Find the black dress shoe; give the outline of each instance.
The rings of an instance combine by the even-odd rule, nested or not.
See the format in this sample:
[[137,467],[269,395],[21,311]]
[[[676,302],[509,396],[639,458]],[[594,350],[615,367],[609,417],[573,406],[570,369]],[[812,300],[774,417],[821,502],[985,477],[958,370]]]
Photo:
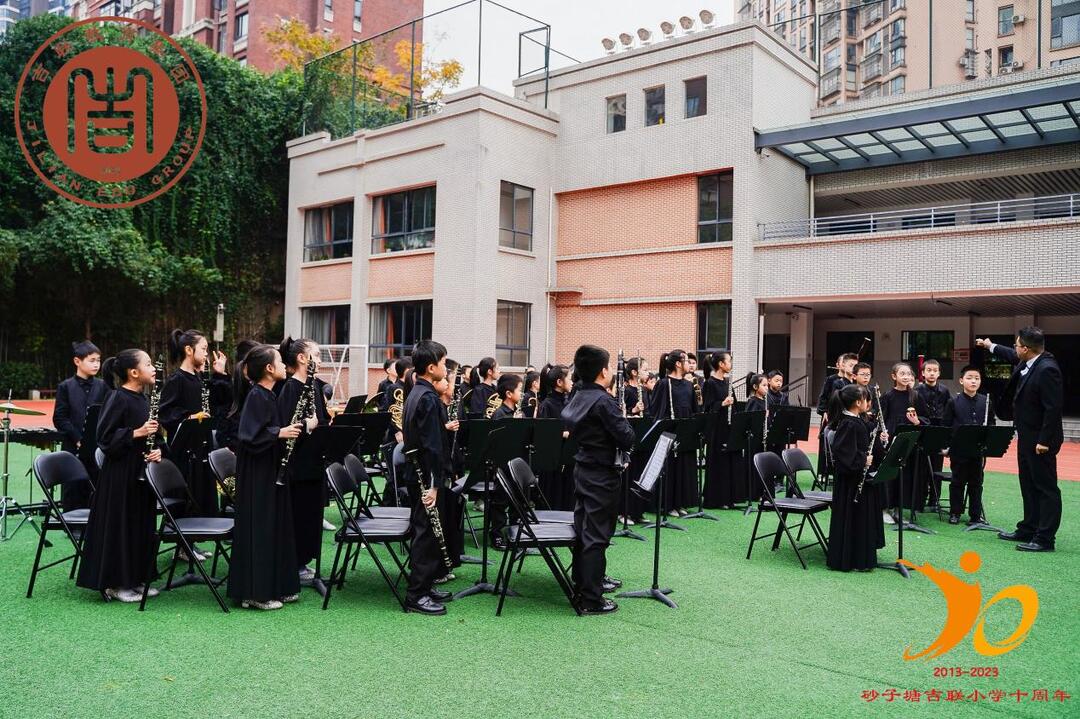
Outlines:
[[1021,542],[1030,542],[1032,538],[1030,535],[1026,535],[1013,531],[1015,532],[999,532],[998,537],[1003,540]]
[[429,592],[428,596],[437,603],[445,603],[452,600],[453,596],[452,592],[433,589]]
[[950,515],[948,521],[949,524],[953,525],[957,525],[960,521],[960,516]]
[[1050,552],[1054,551],[1053,545],[1046,544],[1036,541],[1022,543],[1017,545],[1016,548],[1018,551],[1031,552]]
[[406,611],[430,615],[442,615],[446,614],[446,607],[432,599],[430,596],[424,596],[418,600],[406,602]]
[[605,600],[603,604],[593,607],[583,607],[581,612],[585,615],[597,615],[613,613],[618,610],[618,606],[613,600]]
[[619,580],[606,576],[602,580],[602,587],[603,593],[610,593],[622,587],[623,583]]

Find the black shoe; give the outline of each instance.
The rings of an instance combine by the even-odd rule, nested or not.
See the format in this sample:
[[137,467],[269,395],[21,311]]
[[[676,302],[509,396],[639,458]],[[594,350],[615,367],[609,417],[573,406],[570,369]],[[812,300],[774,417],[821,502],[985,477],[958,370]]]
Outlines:
[[967,521],[967,526],[972,526],[984,523],[982,519],[976,519],[972,518]]
[[435,603],[447,603],[453,599],[453,595],[451,592],[434,589],[432,589],[428,595]]
[[998,537],[1003,540],[1021,542],[1029,542],[1033,539],[1030,535],[1026,535],[1015,531],[1011,532],[999,532]]
[[602,580],[602,587],[603,593],[610,593],[622,587],[623,583],[619,580],[606,576]]
[[617,611],[618,606],[613,600],[605,600],[603,604],[595,607],[583,607],[581,612],[585,615],[594,615],[609,614]]
[[957,525],[960,521],[960,517],[955,515],[950,515],[948,521],[949,524],[953,525]]
[[423,596],[419,600],[411,601],[413,600],[406,601],[406,611],[430,615],[445,615],[447,610],[443,605],[435,601],[429,596]]
[[1033,540],[1032,541],[1019,544],[1015,547],[1018,551],[1031,552],[1050,552],[1054,551],[1054,546]]

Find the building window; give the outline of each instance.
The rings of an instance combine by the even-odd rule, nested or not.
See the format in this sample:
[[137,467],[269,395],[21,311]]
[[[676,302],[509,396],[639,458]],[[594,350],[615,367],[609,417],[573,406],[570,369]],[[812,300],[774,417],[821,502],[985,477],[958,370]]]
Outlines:
[[807,46],[807,31],[805,27],[800,29],[799,34],[799,47],[800,51],[805,53]]
[[1014,54],[1012,46],[1007,46],[999,49],[999,69],[1011,68],[1013,64]]
[[690,118],[707,115],[707,79],[704,77],[684,81],[686,94],[685,107],[686,117]]
[[332,259],[347,258],[352,256],[354,202],[350,201],[329,206],[313,208],[305,210],[304,248],[304,261],[314,261]]
[[1014,31],[1014,27],[1012,19],[1014,15],[1014,6],[1009,5],[998,8],[998,36],[1011,35]]
[[533,189],[507,182],[502,180],[500,198],[500,227],[499,242],[500,246],[522,250],[531,251],[532,247],[533,211]]
[[433,247],[435,238],[436,202],[436,189],[434,185],[407,191],[378,196],[374,198],[372,239],[372,254],[377,254]]
[[975,22],[975,0],[966,0],[966,7],[965,22]]
[[349,324],[350,306],[346,305],[301,308],[301,336],[311,339],[321,345],[344,345],[349,343]]
[[[1080,44],[1080,5],[1075,5],[1076,10],[1072,14],[1051,16],[1051,48],[1060,48]],[[1056,14],[1058,10],[1051,11]]]
[[698,243],[730,242],[732,238],[733,178],[732,173],[723,173],[698,177]]
[[235,21],[235,27],[234,38],[237,40],[245,39],[248,34],[248,13],[245,12],[237,15]]
[[665,87],[661,86],[644,90],[645,100],[645,122],[646,126],[651,126],[663,124],[665,120]]
[[895,40],[904,37],[905,25],[905,18],[899,18],[893,22],[890,27],[890,39]]
[[918,374],[918,359],[921,354],[925,360],[934,359],[939,361],[942,370],[941,379],[953,379],[953,366],[952,359],[954,344],[954,333],[950,331],[902,331],[902,360],[911,363],[914,371]]
[[890,68],[895,68],[904,65],[905,61],[905,48],[901,46],[890,51]]
[[237,60],[239,66],[243,67],[247,67],[248,63],[248,60],[246,55]]
[[626,128],[626,95],[619,95],[607,99],[607,133],[621,132]]
[[870,55],[881,50],[882,32],[879,30],[867,38],[864,42],[864,55]]
[[354,26],[361,26],[361,21],[363,0],[354,0],[354,4],[353,21]]
[[730,348],[730,322],[731,308],[730,303],[724,302],[700,303],[697,307],[697,347],[696,352],[699,358],[703,357],[706,353]]
[[497,307],[496,334],[496,359],[500,365],[515,367],[525,367],[529,362],[530,305],[526,304],[499,300]]
[[324,0],[323,4],[324,6],[324,19],[329,20],[333,20],[333,0]]
[[1051,60],[1050,65],[1052,67],[1068,66],[1069,65],[1080,64],[1080,56],[1075,57],[1059,59],[1060,60]]
[[905,75],[901,75],[891,79],[889,83],[890,93],[892,95],[902,94],[904,92],[905,84]]
[[823,74],[832,70],[839,66],[840,62],[840,47],[838,46],[825,52],[823,60]]
[[370,309],[369,362],[378,363],[388,359],[410,355],[416,342],[431,339],[432,300],[425,301],[373,304]]
[[883,16],[883,2],[876,2],[868,5],[864,10],[865,16],[864,27],[868,26],[881,20]]
[[890,13],[905,8],[905,0],[891,0],[889,8]]
[[965,33],[965,49],[973,51],[976,49],[975,42],[975,28],[966,28]]

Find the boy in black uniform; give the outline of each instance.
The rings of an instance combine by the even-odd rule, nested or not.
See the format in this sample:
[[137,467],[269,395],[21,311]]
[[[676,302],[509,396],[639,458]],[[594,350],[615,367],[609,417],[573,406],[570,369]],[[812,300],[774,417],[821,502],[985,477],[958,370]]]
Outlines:
[[[996,419],[988,395],[978,393],[981,383],[981,371],[977,367],[969,365],[962,368],[960,380],[963,391],[959,393],[945,407],[943,425],[954,428],[966,425],[996,425]],[[976,459],[950,458],[952,481],[950,485],[950,524],[958,524],[964,508],[964,491],[966,486],[969,505],[969,525],[983,521],[982,492],[984,473],[983,461]]]
[[562,413],[562,419],[579,446],[574,460],[575,500],[574,521],[577,538],[573,561],[573,578],[582,611],[586,614],[605,614],[617,611],[617,604],[603,596],[604,591],[614,591],[621,583],[606,576],[606,548],[614,531],[620,493],[621,469],[618,465],[617,450],[631,450],[635,440],[635,434],[614,397],[608,391],[613,379],[607,350],[584,344],[575,353],[574,362],[581,384]]
[[[404,451],[419,450],[420,460],[425,476],[421,478],[424,490],[412,509],[411,521],[412,541],[410,552],[410,569],[405,610],[430,615],[446,614],[444,603],[452,597],[450,593],[434,589],[434,582],[447,574],[440,547],[431,527],[425,507],[436,506],[444,518],[449,516],[445,509],[452,498],[446,485],[448,457],[444,456],[445,449],[441,399],[433,385],[446,377],[445,361],[447,353],[443,344],[426,339],[415,344],[412,356],[417,377],[415,385],[408,394],[403,409]],[[406,472],[413,472],[410,464]],[[445,527],[448,520],[441,518]]]
[[[101,352],[92,342],[85,341],[72,344],[73,360],[76,370],[75,375],[61,382],[57,389],[54,408],[53,425],[65,436],[60,449],[79,456],[87,411],[90,406],[103,404],[109,390],[104,381],[97,377],[101,363]],[[61,488],[61,501],[64,511],[90,507],[91,487],[88,481],[66,482]],[[96,463],[92,460],[88,463],[87,470],[92,478],[97,478]]]
[[507,418],[514,418],[522,396],[522,378],[515,374],[501,374],[496,386],[496,393],[502,401],[490,418],[496,420]]
[[[923,365],[923,381],[916,386],[916,391],[926,404],[929,411],[929,425],[934,426],[944,426],[943,420],[947,406],[952,399],[948,388],[938,382],[941,374],[941,366],[937,359],[930,358]],[[927,504],[932,507],[938,506],[941,491],[940,474],[943,468],[944,456],[940,454],[936,454],[929,457],[933,471],[932,486],[928,486]]]

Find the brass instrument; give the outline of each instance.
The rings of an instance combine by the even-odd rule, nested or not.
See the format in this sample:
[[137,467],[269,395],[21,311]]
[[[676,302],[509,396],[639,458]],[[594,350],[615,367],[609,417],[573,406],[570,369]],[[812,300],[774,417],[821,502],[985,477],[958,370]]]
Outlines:
[[[421,499],[421,504],[426,512],[432,532],[438,544],[444,564],[448,572],[454,567],[450,558],[445,535],[438,512],[437,506],[433,504],[429,506],[424,504]],[[412,449],[404,452],[412,463],[420,485],[421,493],[425,492],[424,473],[419,456],[419,449]],[[434,481],[429,489],[434,487]]]
[[374,413],[378,411],[378,400],[383,394],[382,392],[378,392],[367,398],[362,408],[361,413]]
[[394,389],[392,393],[393,401],[388,409],[391,416],[392,423],[397,431],[403,431],[403,425],[404,389],[400,387]]
[[[879,386],[876,382],[873,386],[874,393],[877,401],[877,410],[876,414],[877,426],[877,433],[871,439],[868,449],[868,457],[872,456],[874,444],[880,434],[886,432],[883,415],[881,408],[881,395]],[[868,462],[864,469],[858,485],[854,500],[857,504],[864,485],[869,473],[871,462]]]
[[[316,364],[314,358],[309,358],[307,365],[307,375],[301,395],[298,400],[289,425],[296,425],[314,414],[315,406],[314,384]],[[288,438],[286,442],[286,448],[279,467],[276,483],[279,487],[284,485],[287,468],[296,444],[296,438]]]
[[696,403],[699,408],[703,405],[703,400],[702,389],[700,379],[695,373],[692,377],[692,381]]
[[501,399],[496,391],[489,398],[484,413],[485,419],[491,419],[495,412],[502,403]]
[[[157,421],[160,407],[160,395],[163,384],[164,366],[164,357],[160,355],[154,364],[155,372],[155,380],[149,401],[149,414],[148,421]],[[154,450],[157,432],[147,435],[145,454],[148,454]]]

